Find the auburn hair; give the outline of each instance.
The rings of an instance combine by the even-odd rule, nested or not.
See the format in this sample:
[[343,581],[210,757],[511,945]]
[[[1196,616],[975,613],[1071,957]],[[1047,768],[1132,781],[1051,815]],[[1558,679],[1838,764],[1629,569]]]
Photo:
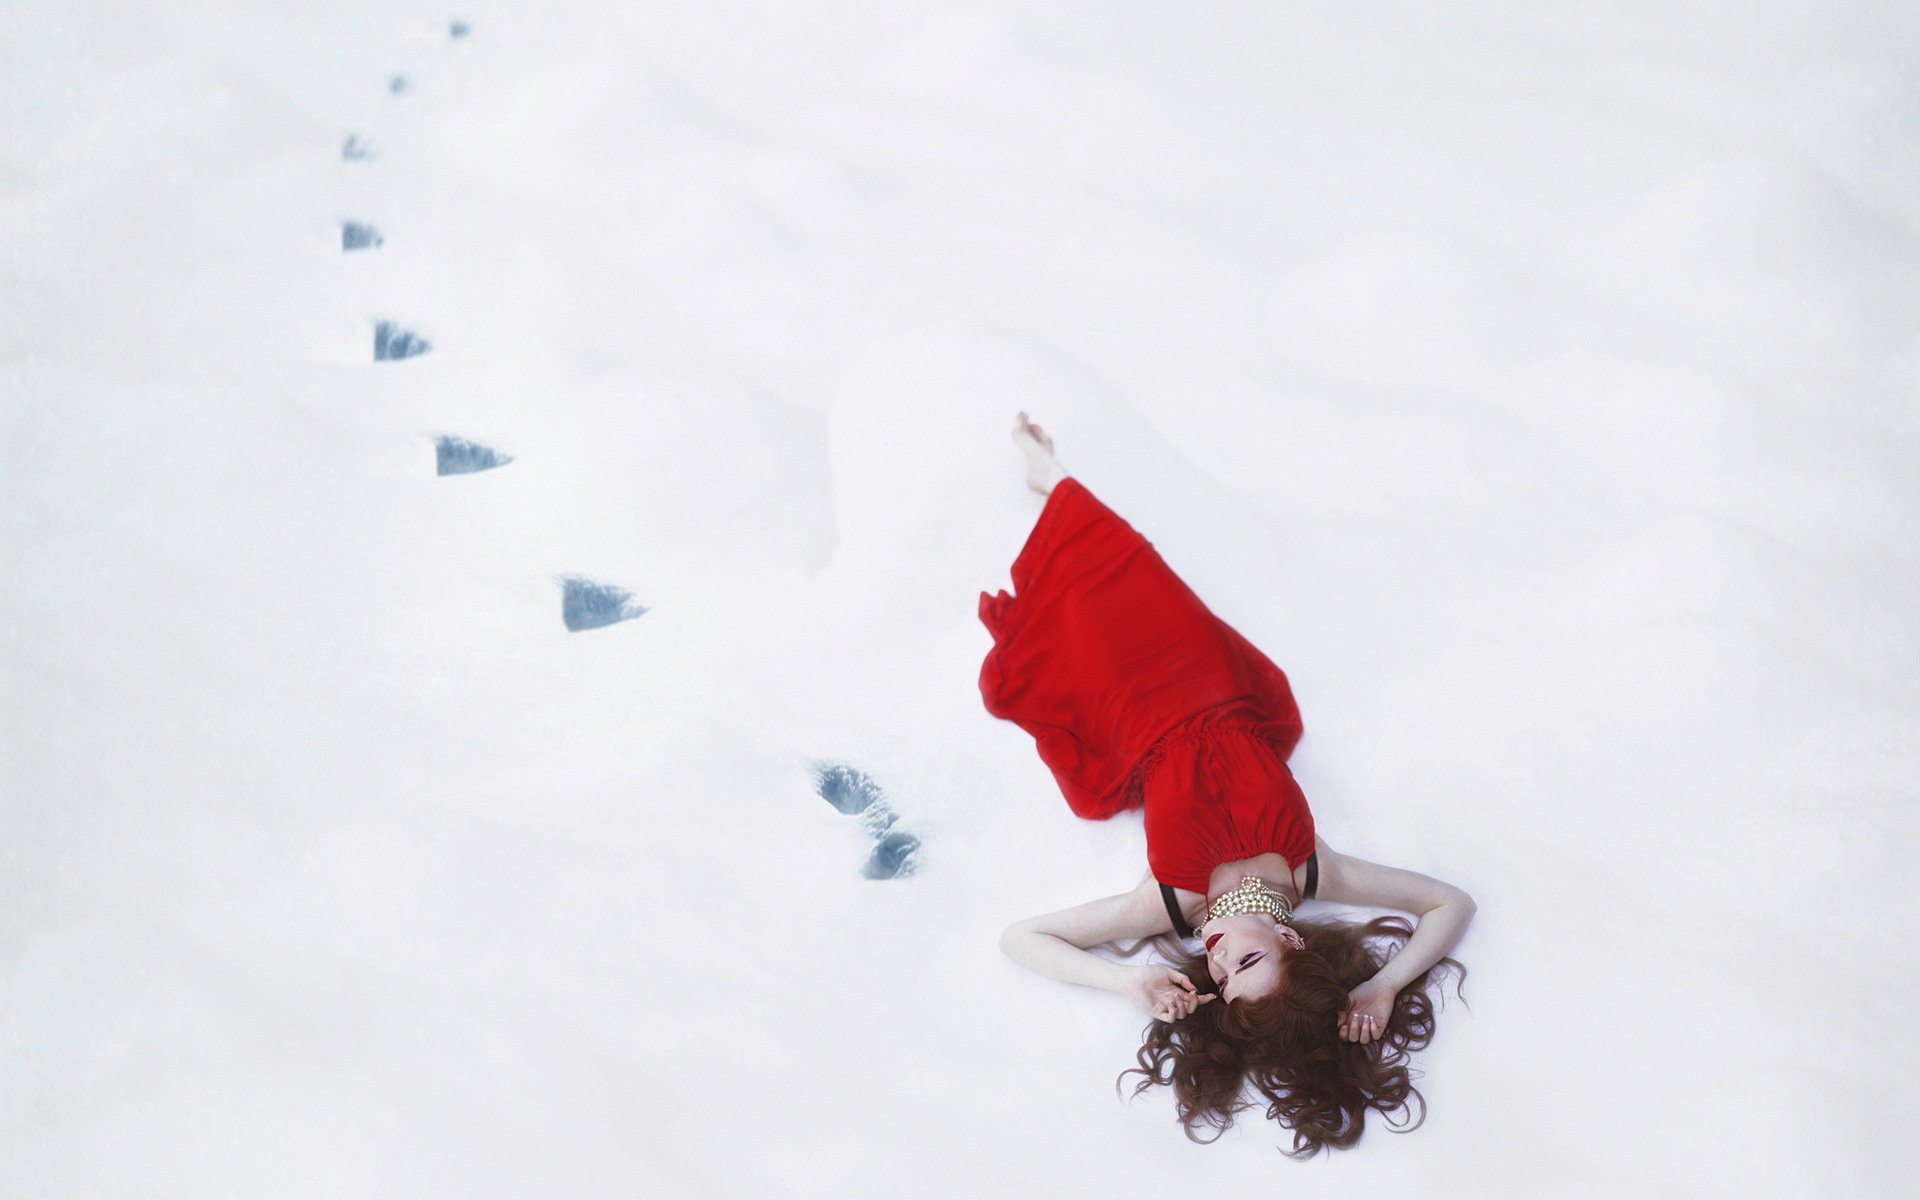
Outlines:
[[[1233,1124],[1235,1116],[1264,1102],[1267,1117],[1292,1130],[1292,1158],[1310,1158],[1326,1147],[1347,1148],[1359,1140],[1369,1111],[1378,1111],[1390,1130],[1407,1133],[1425,1121],[1426,1103],[1414,1084],[1408,1057],[1431,1042],[1444,970],[1454,971],[1457,997],[1466,975],[1465,965],[1448,956],[1399,991],[1385,1029],[1369,1044],[1342,1040],[1338,1026],[1352,989],[1372,977],[1409,939],[1413,927],[1402,917],[1384,916],[1362,924],[1304,919],[1293,923],[1307,947],[1288,954],[1282,979],[1272,994],[1253,1000],[1205,1003],[1177,1022],[1151,1022],[1137,1056],[1138,1066],[1120,1073],[1117,1091],[1130,1075],[1141,1075],[1134,1097],[1155,1085],[1171,1087],[1179,1117],[1190,1140],[1211,1143]],[[1219,994],[1203,956],[1192,955],[1169,936],[1154,941],[1164,956],[1204,993]]]

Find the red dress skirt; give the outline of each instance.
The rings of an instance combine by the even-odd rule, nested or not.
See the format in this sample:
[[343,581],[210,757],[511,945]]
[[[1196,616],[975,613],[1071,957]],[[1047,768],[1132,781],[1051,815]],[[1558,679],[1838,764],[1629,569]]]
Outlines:
[[1204,895],[1212,868],[1224,862],[1275,851],[1296,867],[1315,849],[1312,813],[1286,764],[1303,728],[1285,673],[1203,604],[1142,536],[1071,476],[1057,483],[1010,571],[1015,592],[980,593],[979,615],[994,639],[978,681],[987,711],[1028,731],[1075,814],[1094,820],[1143,806],[1149,864],[1157,881]]

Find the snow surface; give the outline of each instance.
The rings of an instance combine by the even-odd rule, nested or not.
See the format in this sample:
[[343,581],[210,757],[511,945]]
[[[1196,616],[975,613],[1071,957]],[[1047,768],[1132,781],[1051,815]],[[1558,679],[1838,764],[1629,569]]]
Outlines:
[[[0,767],[0,1191],[10,1197],[1898,1195],[1914,1174],[1915,831],[1920,313],[1920,17],[1898,3],[1174,3],[168,4],[11,0],[0,23],[0,619],[6,631]],[[1007,921],[1132,886],[1144,864],[1139,821],[1073,819],[1025,735],[980,707],[978,591],[998,588],[1039,507],[1007,434],[1022,407],[1057,436],[1063,461],[1292,676],[1309,731],[1293,763],[1331,845],[1462,884],[1481,904],[1461,951],[1473,974],[1423,1057],[1426,1127],[1296,1166],[1257,1117],[1211,1148],[1183,1139],[1164,1091],[1125,1105],[1113,1093],[1144,1019],[1119,998],[1027,975],[995,948]],[[815,794],[810,762],[865,771],[922,847],[909,878],[864,879],[870,835]],[[564,579],[622,592],[638,615],[570,633],[561,616]],[[447,437],[511,457],[491,470],[435,472]],[[425,339],[427,354],[374,363],[376,321]],[[372,225],[382,244],[343,251],[344,221]]]

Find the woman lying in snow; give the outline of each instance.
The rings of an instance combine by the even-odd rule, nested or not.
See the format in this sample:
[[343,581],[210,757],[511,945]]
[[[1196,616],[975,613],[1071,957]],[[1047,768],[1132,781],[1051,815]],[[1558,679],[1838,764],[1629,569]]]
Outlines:
[[[1265,1100],[1267,1115],[1292,1129],[1296,1157],[1355,1143],[1370,1109],[1406,1130],[1424,1120],[1424,1102],[1412,1084],[1407,1057],[1433,1037],[1437,969],[1466,970],[1449,956],[1476,909],[1471,896],[1441,880],[1339,854],[1316,836],[1310,810],[1286,763],[1303,730],[1285,673],[1205,607],[1143,537],[1059,466],[1049,437],[1022,412],[1013,433],[1029,461],[1029,484],[1048,498],[1011,571],[1015,593],[981,594],[979,615],[995,639],[979,674],[986,710],[1030,732],[1074,812],[1092,820],[1143,807],[1149,872],[1133,890],[1012,924],[1000,944],[1015,961],[1056,979],[1105,988],[1133,997],[1153,1018],[1138,1056],[1136,1095],[1153,1085],[1171,1085],[1186,1133],[1225,1131],[1237,1113]],[[1418,918],[1381,917],[1362,925],[1292,916],[1302,899],[1397,909]],[[1160,936],[1169,965],[1129,965],[1087,952],[1095,944]],[[1200,938],[1197,955],[1170,938]]]

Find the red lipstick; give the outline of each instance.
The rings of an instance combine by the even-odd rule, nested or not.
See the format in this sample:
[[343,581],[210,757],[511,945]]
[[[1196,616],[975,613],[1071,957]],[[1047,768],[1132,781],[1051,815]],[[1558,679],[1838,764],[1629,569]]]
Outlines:
[[1224,935],[1221,933],[1216,933],[1209,936],[1205,941],[1205,950],[1210,952],[1214,945]]

